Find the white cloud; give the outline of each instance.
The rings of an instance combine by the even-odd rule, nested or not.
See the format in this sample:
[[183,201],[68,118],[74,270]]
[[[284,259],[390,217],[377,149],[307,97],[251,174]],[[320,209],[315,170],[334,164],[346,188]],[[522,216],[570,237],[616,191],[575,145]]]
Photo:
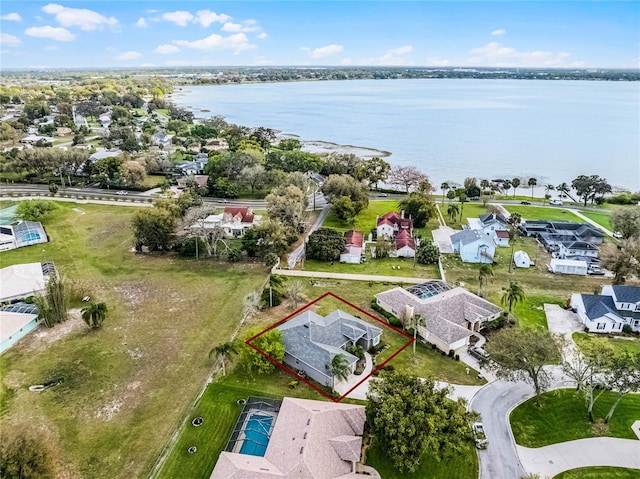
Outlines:
[[17,13],[14,12],[1,16],[0,17],[1,20],[10,21],[18,21],[18,22],[22,21],[22,20],[21,16]]
[[241,24],[237,23],[229,22],[224,23],[221,29],[222,31],[234,33],[241,32],[254,32],[259,31],[262,29],[254,23],[256,21],[248,20]]
[[143,17],[140,17],[136,23],[136,26],[141,27],[147,27],[147,22],[145,18]]
[[502,29],[498,29],[491,32],[491,35],[495,36],[499,36],[504,35],[506,34],[506,30]]
[[179,48],[173,45],[167,44],[160,44],[162,45],[158,45],[154,51],[155,53],[164,54],[170,54],[180,52]]
[[0,44],[5,45],[17,45],[21,43],[21,39],[17,37],[9,34],[3,33],[1,34],[0,35]]
[[413,64],[405,55],[412,52],[413,48],[410,44],[389,50],[383,55],[379,57],[366,58],[357,62],[361,65],[386,66],[396,66],[411,65]]
[[268,37],[267,33],[263,32],[261,33],[256,37],[259,39],[266,39]]
[[61,27],[44,26],[42,27],[31,27],[26,29],[25,34],[29,36],[41,38],[48,38],[59,41],[63,41],[67,42],[75,40],[75,35],[68,30]]
[[117,25],[118,21],[115,17],[106,17],[92,10],[84,9],[69,8],[64,6],[51,3],[42,8],[44,12],[55,15],[56,20],[64,27],[78,26],[81,30],[94,30],[105,25],[113,26]]
[[496,42],[491,42],[482,47],[473,49],[469,52],[474,56],[467,59],[468,64],[476,66],[501,67],[584,67],[584,61],[571,61],[569,52],[560,52],[556,53],[547,51],[518,51],[514,48],[504,46]]
[[239,33],[226,37],[214,34],[202,39],[193,41],[180,40],[172,42],[178,45],[190,48],[207,51],[212,50],[232,50],[236,54],[249,49],[255,48],[255,45],[251,44],[244,33]]
[[168,21],[175,23],[179,26],[185,27],[190,22],[195,18],[190,12],[184,11],[176,11],[174,12],[170,12],[162,14],[162,18]]
[[311,58],[317,59],[341,53],[344,49],[343,45],[331,44],[322,47],[316,48],[312,50],[303,46],[301,49],[306,52],[309,53]]
[[46,52],[47,51],[56,51],[60,48],[56,45],[49,45],[45,47]]
[[141,53],[134,51],[128,51],[120,54],[115,57],[113,57],[117,60],[133,60],[141,57],[142,55]]
[[205,28],[215,22],[223,23],[228,21],[232,18],[228,15],[224,14],[218,14],[207,9],[208,10],[201,10],[197,11],[194,23],[199,23]]

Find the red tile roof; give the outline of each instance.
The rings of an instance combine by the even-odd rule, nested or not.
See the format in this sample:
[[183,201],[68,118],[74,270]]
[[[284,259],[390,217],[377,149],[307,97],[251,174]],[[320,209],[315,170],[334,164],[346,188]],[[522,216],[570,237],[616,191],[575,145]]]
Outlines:
[[347,246],[352,245],[358,247],[363,247],[363,231],[351,230],[344,233],[345,240]]
[[396,249],[400,249],[406,246],[408,246],[413,249],[415,249],[415,244],[414,240],[411,236],[407,230],[401,230],[397,235],[395,239],[396,245]]

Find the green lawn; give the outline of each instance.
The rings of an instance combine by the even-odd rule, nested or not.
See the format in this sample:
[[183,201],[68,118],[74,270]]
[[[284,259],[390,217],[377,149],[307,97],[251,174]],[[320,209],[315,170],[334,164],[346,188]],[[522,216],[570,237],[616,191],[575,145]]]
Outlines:
[[[59,208],[52,218],[43,222],[51,242],[2,253],[2,266],[25,262],[53,260],[61,273],[73,284],[76,291],[73,305],[80,306],[78,296],[86,295],[107,303],[109,314],[101,331],[89,331],[75,312],[66,323],[45,331],[50,341],[31,334],[0,356],[0,399],[3,428],[24,422],[35,423],[51,432],[60,450],[61,477],[124,478],[145,476],[168,440],[187,413],[191,403],[207,378],[211,364],[207,354],[212,345],[228,340],[241,317],[237,302],[250,291],[261,287],[265,279],[264,267],[176,259],[169,256],[141,256],[131,253],[132,238],[129,227],[135,208],[58,202]],[[41,394],[29,393],[28,386],[61,377],[64,383]]]
[[616,352],[618,353],[626,351],[632,354],[640,354],[640,338],[618,339],[592,335],[587,333],[576,332],[571,336],[581,350],[585,345],[597,343],[608,345],[610,347]]
[[475,203],[465,203],[462,205],[457,202],[455,203],[459,209],[458,214],[454,222],[451,220],[448,214],[448,209],[449,203],[445,202],[443,205],[440,201],[438,205],[441,212],[448,226],[449,226],[455,229],[462,229],[462,226],[468,225],[467,218],[476,218],[480,215],[488,212],[488,209],[481,204]]
[[587,468],[582,468],[566,471],[555,476],[553,479],[640,479],[640,470],[636,469],[630,469],[615,467],[585,467]]
[[581,214],[594,221],[603,227],[611,231],[613,230],[610,220],[611,215],[608,213],[597,212],[585,211],[581,211]]
[[[513,410],[510,416],[511,425],[517,443],[523,446],[535,448],[562,442],[597,436],[588,417],[583,398],[572,389],[564,389],[545,393],[541,396],[542,408],[537,407],[533,397]],[[609,432],[604,436],[632,439],[638,439],[630,427],[640,416],[640,395],[629,394],[623,397],[609,423]],[[613,402],[616,396],[615,392],[605,391],[594,405],[594,418],[604,418]]]
[[353,264],[341,263],[337,261],[329,262],[309,259],[304,261],[304,270],[311,271],[317,271],[341,273],[390,276],[411,277],[430,279],[440,279],[440,272],[437,264],[433,265],[428,265],[414,264],[413,259],[407,258],[369,258],[366,262],[359,264]]
[[359,213],[352,224],[341,220],[331,211],[323,224],[323,227],[335,229],[342,232],[354,229],[363,231],[366,237],[372,229],[376,229],[376,217],[381,216],[391,211],[398,211],[398,201],[392,200],[371,200],[369,204],[368,208]]
[[526,206],[506,204],[503,204],[504,208],[510,213],[519,213],[524,220],[558,220],[575,221],[579,222],[582,220],[571,212],[560,207],[548,207]]
[[450,455],[440,460],[429,454],[424,454],[420,459],[420,464],[418,470],[413,474],[398,472],[380,447],[374,445],[367,450],[366,464],[375,468],[384,479],[436,479],[440,478],[445,479],[477,479],[478,475],[478,459],[473,445],[468,444],[462,453],[458,452]]

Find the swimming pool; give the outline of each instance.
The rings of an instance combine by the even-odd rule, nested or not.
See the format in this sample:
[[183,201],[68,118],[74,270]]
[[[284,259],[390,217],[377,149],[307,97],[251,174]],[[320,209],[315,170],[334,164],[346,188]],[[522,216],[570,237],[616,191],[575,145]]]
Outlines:
[[247,421],[244,430],[245,436],[240,450],[240,454],[244,454],[258,456],[264,456],[269,440],[273,421],[273,417],[271,416],[256,414],[252,414]]

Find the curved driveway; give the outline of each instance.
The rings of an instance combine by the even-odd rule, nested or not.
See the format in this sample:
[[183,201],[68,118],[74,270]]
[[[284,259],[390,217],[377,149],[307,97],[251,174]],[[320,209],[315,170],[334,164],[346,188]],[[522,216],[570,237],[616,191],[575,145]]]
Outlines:
[[471,402],[471,409],[481,414],[484,428],[489,444],[487,449],[478,451],[480,470],[480,479],[516,479],[524,476],[525,472],[519,460],[507,415],[513,407],[533,394],[533,388],[525,382],[509,382],[501,380],[496,380],[482,388],[473,398]]

